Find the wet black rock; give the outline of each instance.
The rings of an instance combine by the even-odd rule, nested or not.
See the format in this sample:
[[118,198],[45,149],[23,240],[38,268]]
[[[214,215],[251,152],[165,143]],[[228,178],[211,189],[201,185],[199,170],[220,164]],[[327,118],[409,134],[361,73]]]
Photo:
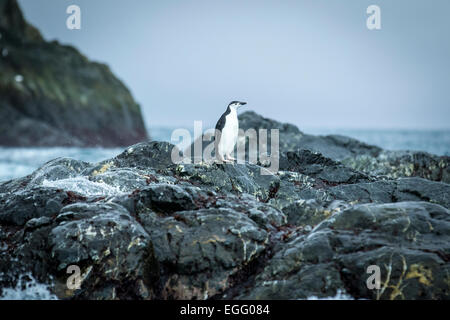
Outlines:
[[124,152],[113,159],[114,166],[121,167],[141,168],[145,169],[149,168],[162,169],[166,169],[173,164],[172,159],[172,153],[175,146],[166,142],[159,142],[156,141],[152,142],[140,143],[127,148]]
[[279,168],[280,170],[296,172],[315,178],[326,184],[332,185],[341,184],[345,184],[371,181],[370,177],[363,173],[354,170],[345,166],[340,163],[325,157],[321,154],[312,152],[308,150],[299,150],[295,152],[290,151],[282,154],[280,157]]
[[[248,111],[239,115],[239,129],[242,129],[243,133],[250,135],[253,130],[260,140],[260,130],[266,130],[267,138],[267,152],[270,156],[272,142],[271,129],[277,129],[279,133],[279,153],[302,150],[307,150],[319,153],[328,158],[339,161],[347,158],[361,155],[365,155],[375,157],[383,150],[376,146],[366,144],[355,139],[339,135],[316,136],[304,133],[298,129],[295,125],[287,123],[282,123],[271,119],[265,118],[258,114],[252,111]],[[248,136],[244,137],[241,131],[237,144],[236,150],[246,150],[245,159],[249,161],[249,145]],[[213,139],[206,135],[207,139],[201,142],[203,152]],[[194,142],[190,147],[190,154],[194,155]],[[211,141],[207,140],[211,138]]]
[[357,140],[347,137],[338,135],[316,136],[303,133],[295,126],[291,124],[283,123],[270,119],[261,116],[252,111],[248,111],[239,115],[239,127],[245,131],[249,129],[253,129],[257,131],[260,129],[268,129],[269,144],[270,146],[270,129],[279,129],[279,148],[280,153],[285,152],[306,149],[311,151],[320,153],[324,156],[336,160],[340,160],[358,155],[365,155],[376,156],[382,151],[381,148],[363,143]]
[[193,197],[180,186],[167,184],[156,184],[143,188],[139,193],[136,200],[138,202],[137,209],[142,208],[150,208],[155,211],[165,213],[170,213],[178,211],[195,209],[196,207]]
[[0,184],[0,193],[13,192],[21,191],[37,185],[41,185],[46,182],[62,180],[79,176],[90,164],[82,161],[69,158],[58,158],[48,162],[28,176]]
[[222,292],[231,285],[231,277],[237,273],[242,267],[255,259],[264,251],[269,234],[243,213],[226,208],[212,208],[192,211],[181,211],[170,217],[159,217],[151,212],[140,213],[139,218],[152,240],[155,253],[161,266],[161,275],[159,285],[159,294],[162,299],[205,299]]
[[202,164],[179,164],[176,168],[176,175],[181,179],[186,180],[195,185],[205,187],[215,191],[242,193],[247,193],[259,198],[263,201],[267,201],[276,194],[280,183],[279,179],[276,175],[272,174],[265,169],[255,165],[249,164],[224,164],[212,163],[208,164],[204,163]]
[[[299,299],[313,297],[384,299],[449,299],[450,244],[450,186],[433,175],[430,179],[404,174],[394,177],[360,168],[353,168],[336,159],[308,149],[298,148],[281,152],[280,171],[275,173],[255,164],[222,164],[214,162],[186,163],[172,163],[173,145],[165,142],[149,142],[131,146],[117,157],[93,164],[66,158],[53,159],[28,176],[0,184],[0,288],[14,287],[22,276],[28,275],[48,285],[59,298],[78,299],[206,299],[239,298],[262,299]],[[355,154],[358,148],[367,157],[378,157],[373,149],[349,142],[347,152],[342,139],[337,149],[341,155]],[[367,267],[378,265],[381,271],[381,286],[378,291],[367,288]],[[282,128],[286,134],[302,137],[297,128],[254,116],[252,121],[269,126]],[[428,172],[447,172],[446,161],[435,167],[435,162],[426,160],[421,164],[418,176],[428,176]],[[68,266],[80,267],[81,285],[79,289],[68,288]]]
[[361,183],[349,185],[341,185],[329,189],[330,195],[337,199],[362,203],[371,202],[386,203],[390,202],[411,201],[426,201],[439,204],[447,208],[450,208],[450,185],[445,183],[435,182],[420,178],[402,178],[397,180],[383,181],[378,181],[371,183]]
[[348,166],[357,170],[379,176],[383,176],[390,179],[402,177],[411,177],[416,176],[435,181],[441,181],[446,183],[450,183],[450,171],[449,167],[450,161],[450,157],[446,156],[438,156],[423,152],[405,151],[384,151],[375,157],[365,155],[361,155],[351,158],[344,159],[343,163]]
[[[356,206],[335,214],[323,222],[308,235],[295,234],[286,242],[277,245],[275,254],[261,273],[257,275],[253,284],[236,298],[249,299],[292,299],[312,297],[328,297],[344,293],[355,298],[386,299],[449,299],[448,288],[450,262],[450,212],[441,206],[423,202],[403,202],[394,204],[369,204]],[[373,264],[381,269],[381,289],[369,289],[367,285],[368,274],[366,269]]]
[[286,206],[282,210],[285,215],[286,215],[288,223],[292,225],[303,227],[307,227],[311,228],[315,226],[324,220],[328,218],[335,212],[348,207],[347,203],[342,201],[322,201],[315,199],[308,199],[306,200],[302,199],[294,202]]
[[[56,218],[56,222],[49,235],[50,264],[54,266],[57,279],[56,293],[62,297],[70,297],[88,299],[110,299],[151,298],[151,268],[156,262],[151,249],[148,234],[138,222],[132,217],[126,209],[116,204],[99,205],[93,204],[87,206],[72,206],[66,209]],[[77,290],[70,290],[66,287],[67,267],[73,265],[81,267],[81,287]]]
[[22,226],[29,220],[33,218],[47,217],[57,215],[63,206],[63,202],[68,198],[67,194],[61,190],[54,188],[34,188],[29,190],[18,192],[14,194],[0,194],[0,223],[5,224],[9,224]]
[[[314,153],[318,153],[325,157],[340,162],[347,167],[368,175],[389,179],[394,179],[402,177],[421,177],[430,180],[450,183],[450,171],[449,166],[450,160],[449,156],[437,156],[425,152],[413,151],[393,151],[383,150],[376,146],[366,144],[355,139],[339,135],[315,136],[304,133],[292,124],[283,123],[263,117],[249,110],[239,115],[239,126],[244,130],[253,129],[257,131],[261,129],[268,129],[268,144],[270,152],[270,129],[279,129],[279,150],[281,154],[290,152],[291,154],[297,152],[304,153],[306,149]],[[245,140],[240,138],[239,143],[243,144]]]

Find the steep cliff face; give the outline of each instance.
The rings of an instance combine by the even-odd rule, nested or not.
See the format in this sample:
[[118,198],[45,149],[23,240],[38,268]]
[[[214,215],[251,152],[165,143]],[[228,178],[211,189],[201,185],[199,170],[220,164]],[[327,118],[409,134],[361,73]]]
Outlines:
[[49,43],[43,39],[38,30],[25,21],[16,0],[0,0],[0,146],[124,146],[148,139],[139,106],[123,83],[115,77],[107,66],[103,64],[91,62],[73,47],[62,45],[55,41]]

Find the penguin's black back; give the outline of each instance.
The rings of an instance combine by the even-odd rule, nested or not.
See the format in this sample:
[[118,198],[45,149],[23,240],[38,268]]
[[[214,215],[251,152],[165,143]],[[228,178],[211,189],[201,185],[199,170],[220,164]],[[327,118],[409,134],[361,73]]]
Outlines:
[[218,130],[222,131],[225,125],[226,117],[231,111],[230,107],[228,107],[225,113],[224,112],[218,121],[216,125],[215,129]]
[[224,112],[218,121],[215,128],[215,140],[214,138],[215,152],[216,156],[218,155],[217,151],[218,149],[218,145],[221,138],[222,131],[225,126],[226,117],[231,111],[230,107],[228,107],[225,113]]

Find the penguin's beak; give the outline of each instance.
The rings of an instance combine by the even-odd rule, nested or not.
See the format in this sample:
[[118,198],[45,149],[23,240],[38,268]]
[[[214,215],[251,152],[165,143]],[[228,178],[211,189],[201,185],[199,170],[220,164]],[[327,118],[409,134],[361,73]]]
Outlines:
[[246,102],[240,102],[240,107],[241,107],[247,104]]

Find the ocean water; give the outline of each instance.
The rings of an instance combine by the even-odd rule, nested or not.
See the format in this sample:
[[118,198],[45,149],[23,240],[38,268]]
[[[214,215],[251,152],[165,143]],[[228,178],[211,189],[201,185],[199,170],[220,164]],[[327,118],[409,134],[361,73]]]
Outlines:
[[[425,151],[433,154],[450,156],[450,130],[366,130],[344,129],[325,129],[311,128],[309,129],[302,129],[303,132],[317,135],[338,134],[349,136],[370,144],[376,145],[389,150],[408,150]],[[96,162],[116,156],[126,148],[65,148],[61,147],[49,148],[10,148],[0,147],[0,182],[24,176],[31,173],[49,160],[59,157],[69,157],[90,162]],[[175,128],[167,127],[153,127],[150,133],[153,140],[164,141],[170,141],[172,132]],[[192,128],[187,128],[192,133]]]
[[96,162],[110,158],[115,156],[123,151],[123,148],[68,148],[64,147],[46,148],[10,148],[0,147],[0,182],[28,175],[48,161],[60,157],[68,157],[89,162]]
[[385,129],[381,130],[373,129],[326,129],[310,128],[303,131],[310,134],[320,135],[337,134],[349,136],[372,145],[378,146],[388,150],[403,150],[424,151],[433,154],[450,156],[450,129],[446,130],[407,130]]

